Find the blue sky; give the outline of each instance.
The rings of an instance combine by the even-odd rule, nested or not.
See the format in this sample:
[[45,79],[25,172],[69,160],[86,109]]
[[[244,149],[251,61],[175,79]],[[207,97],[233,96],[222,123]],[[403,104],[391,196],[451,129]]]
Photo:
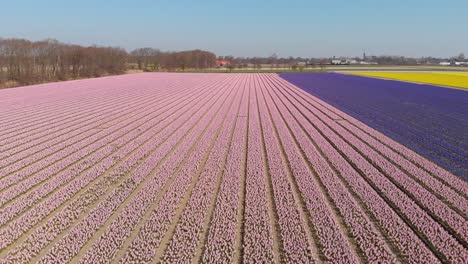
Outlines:
[[0,38],[16,37],[37,40],[48,38],[55,38],[63,42],[87,45],[91,44],[120,46],[128,50],[149,46],[171,51],[198,48],[213,51],[219,55],[250,56],[268,56],[276,52],[279,56],[360,56],[364,50],[369,54],[379,54],[417,56],[453,56],[463,51],[468,56],[468,0],[435,0],[303,0],[273,1],[259,0],[255,1],[241,0],[194,1],[162,0],[107,1],[101,0],[0,0]]

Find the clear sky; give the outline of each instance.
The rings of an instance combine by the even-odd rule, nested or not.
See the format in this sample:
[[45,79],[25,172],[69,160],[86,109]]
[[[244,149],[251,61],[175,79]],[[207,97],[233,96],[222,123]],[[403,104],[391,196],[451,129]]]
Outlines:
[[119,46],[128,50],[148,46],[172,51],[198,48],[212,51],[220,55],[249,56],[268,56],[276,52],[279,56],[360,56],[364,50],[369,54],[381,55],[432,56],[452,56],[462,52],[468,55],[468,0],[287,0],[281,1],[249,0],[191,0],[127,0],[0,0],[0,37],[7,38],[14,37],[35,40],[54,38],[67,43]]

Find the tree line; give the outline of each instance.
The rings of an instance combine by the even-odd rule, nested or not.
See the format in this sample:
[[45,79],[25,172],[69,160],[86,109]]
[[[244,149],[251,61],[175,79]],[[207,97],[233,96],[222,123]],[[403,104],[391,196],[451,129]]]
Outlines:
[[61,43],[56,40],[51,39],[40,41],[32,41],[21,39],[0,39],[0,82],[13,82],[19,85],[25,85],[50,81],[93,77],[97,77],[109,74],[117,74],[125,72],[125,67],[127,52],[121,48],[92,46],[88,47]]
[[[84,46],[62,43],[54,39],[50,39],[39,41],[31,41],[23,39],[0,39],[0,88],[4,87],[24,85],[46,82],[120,74],[128,70],[151,71],[172,71],[201,70],[216,67],[217,60],[228,61],[227,68],[250,68],[259,69],[263,67],[280,68],[288,67],[293,70],[307,66],[318,66],[322,68],[335,58],[325,58],[279,57],[275,54],[268,57],[244,57],[222,56],[218,57],[212,52],[201,50],[194,50],[175,52],[166,52],[150,47],[136,49],[128,53],[125,49],[117,47]],[[403,65],[436,64],[447,59],[429,57],[417,58],[412,58],[400,56],[369,56],[362,58],[348,58],[357,61],[368,61],[383,65]],[[464,53],[449,59],[451,61],[466,61]]]
[[331,61],[335,59],[347,59],[354,60],[358,62],[363,61],[376,63],[380,65],[409,65],[432,64],[437,64],[443,61],[466,61],[465,55],[461,52],[459,55],[448,58],[424,57],[416,58],[412,57],[387,55],[379,55],[381,56],[372,55],[364,57],[326,57],[320,58],[308,57],[279,57],[275,54],[267,57],[244,57],[224,56],[220,56],[218,60],[224,60],[237,67],[246,67],[246,65],[268,65],[272,66],[279,65],[289,65],[290,67],[299,63],[305,63],[308,65],[313,65],[330,64]]
[[124,73],[127,69],[137,69],[147,71],[165,70],[170,71],[176,70],[213,68],[216,64],[216,55],[212,52],[197,50],[174,52],[164,52],[151,48],[145,48],[137,49],[129,53],[124,49],[117,47],[84,46],[62,43],[54,39],[50,39],[39,41],[31,41],[23,39],[0,39],[0,87],[26,85],[45,82],[104,76]]
[[165,70],[172,71],[176,70],[197,69],[195,70],[211,68],[216,67],[216,61],[217,59],[216,54],[208,51],[199,50],[195,50],[176,52],[163,52],[158,49],[150,48],[141,48],[131,51],[128,57],[130,67],[136,68],[140,70],[152,71]]

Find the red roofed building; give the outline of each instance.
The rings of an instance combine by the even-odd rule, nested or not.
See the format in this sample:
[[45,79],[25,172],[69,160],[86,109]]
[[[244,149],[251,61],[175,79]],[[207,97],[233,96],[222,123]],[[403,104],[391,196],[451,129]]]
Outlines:
[[217,59],[216,64],[218,67],[222,67],[230,65],[230,62],[225,60],[218,60]]

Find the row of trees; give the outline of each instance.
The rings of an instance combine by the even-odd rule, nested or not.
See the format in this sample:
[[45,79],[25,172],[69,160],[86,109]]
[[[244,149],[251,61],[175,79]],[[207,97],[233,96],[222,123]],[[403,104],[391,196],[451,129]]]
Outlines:
[[448,58],[425,57],[416,58],[401,56],[385,56],[387,55],[379,56],[368,56],[366,59],[377,63],[383,65],[409,65],[432,64],[438,64],[443,61],[458,61],[463,62],[465,61],[465,57],[463,53],[461,53],[457,56],[455,56]]
[[125,72],[127,55],[126,51],[120,48],[108,47],[98,47],[96,46],[86,47],[61,43],[56,40],[32,41],[21,39],[0,39],[0,82],[13,81],[19,84],[28,84],[37,83],[55,80],[62,80],[91,77],[96,77],[109,74],[118,74]]
[[131,52],[129,56],[129,63],[136,65],[137,69],[143,70],[156,71],[162,69],[169,70],[169,71],[178,69],[182,70],[189,69],[204,69],[216,66],[216,55],[211,52],[200,50],[195,50],[176,52],[163,52],[158,49],[150,48],[140,48]]
[[219,59],[228,61],[232,64],[241,65],[249,64],[258,65],[263,65],[267,64],[272,65],[276,64],[279,65],[283,65],[287,64],[291,65],[296,64],[300,62],[315,62],[319,63],[321,59],[312,58],[294,57],[279,57],[276,53],[268,57],[242,57],[224,56],[220,56]]
[[[221,60],[230,62],[227,66],[231,69],[236,68],[251,68],[258,69],[267,65],[273,69],[287,67],[293,70],[300,69],[308,65],[323,67],[335,58],[313,58],[291,57],[282,58],[274,54],[268,57],[240,57],[226,56],[217,58],[214,53],[201,50],[195,50],[176,52],[165,52],[152,48],[140,48],[128,53],[123,48],[111,47],[101,47],[95,46],[85,47],[77,45],[65,44],[53,39],[38,41],[30,41],[22,39],[0,39],[0,88],[9,82],[13,82],[10,86],[21,85],[60,80],[93,77],[123,73],[128,69],[136,69],[146,71],[152,71],[197,70],[216,67],[216,61]],[[447,59],[429,57],[423,58],[411,58],[400,56],[368,56],[364,58],[350,58],[359,61],[364,60],[384,65],[401,65],[434,64]],[[464,53],[449,59],[451,61],[465,61]]]
[[461,52],[459,55],[448,58],[444,58],[426,57],[416,58],[401,56],[390,56],[386,55],[378,56],[371,55],[364,58],[358,57],[350,57],[314,58],[292,57],[284,57],[286,58],[279,57],[275,54],[268,57],[244,57],[222,56],[218,59],[228,61],[237,67],[241,67],[248,64],[256,66],[261,65],[290,65],[290,67],[302,63],[306,63],[309,65],[318,65],[329,64],[334,59],[350,59],[359,62],[359,61],[374,62],[381,65],[408,65],[431,64],[437,64],[443,61],[466,61],[465,55]]
[[128,53],[123,48],[111,47],[101,47],[95,46],[85,47],[78,45],[65,44],[53,39],[49,39],[41,41],[32,41],[21,39],[0,39],[0,87],[7,86],[25,85],[44,82],[111,75],[124,73],[128,69],[136,68],[141,70],[152,71],[160,70],[197,69],[211,68],[216,66],[216,55],[210,52],[199,50],[176,52],[163,52],[157,49],[149,48],[141,48]]

